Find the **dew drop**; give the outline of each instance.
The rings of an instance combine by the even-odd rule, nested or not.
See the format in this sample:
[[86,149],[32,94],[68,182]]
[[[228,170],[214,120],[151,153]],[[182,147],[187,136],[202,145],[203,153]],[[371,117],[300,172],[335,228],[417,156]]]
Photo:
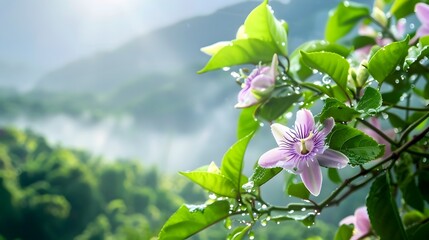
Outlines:
[[255,237],[253,232],[249,232],[248,236],[250,240],[253,240]]
[[268,208],[267,205],[263,204],[261,207],[261,209],[266,210]]
[[395,82],[395,84],[399,84],[400,80],[399,82],[399,79],[396,79]]
[[400,69],[401,71],[401,67],[399,65],[395,67],[395,70],[399,71]]
[[261,222],[261,226],[265,227],[267,225],[267,221],[265,220],[261,220],[260,224]]
[[285,114],[285,118],[290,119],[292,118],[293,114],[292,112],[289,112]]
[[312,70],[313,74],[316,74],[320,72],[316,69],[314,69]]
[[286,46],[286,43],[284,42],[281,43],[282,46]]
[[218,197],[214,194],[209,194],[209,198],[213,200],[214,200]]
[[345,7],[349,7],[350,6],[350,2],[348,1],[344,1],[344,5]]
[[225,71],[229,71],[230,69],[230,67],[223,67],[222,70]]
[[261,126],[259,127],[264,127],[264,123],[261,122],[259,125]]
[[291,211],[287,212],[291,214],[294,213],[294,210],[290,210]]
[[409,25],[410,29],[414,29],[415,27],[416,26],[412,23]]
[[241,77],[242,76],[238,73],[234,71],[230,73],[232,77],[237,79]]
[[302,211],[306,211],[306,208],[304,207],[300,210]]
[[423,158],[422,161],[424,163],[428,162],[427,161],[427,158]]
[[328,75],[324,75],[322,79],[322,82],[325,84],[330,84],[332,80],[330,76]]

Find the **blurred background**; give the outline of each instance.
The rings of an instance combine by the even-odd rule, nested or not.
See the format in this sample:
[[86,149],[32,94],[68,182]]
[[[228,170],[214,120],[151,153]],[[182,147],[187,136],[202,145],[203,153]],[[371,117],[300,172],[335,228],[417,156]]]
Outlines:
[[[239,111],[233,108],[239,88],[229,71],[219,71],[200,75],[196,73],[210,59],[198,49],[218,41],[233,39],[237,30],[247,15],[261,1],[227,0],[210,1],[196,0],[160,0],[156,1],[136,0],[77,0],[49,1],[0,0],[0,239],[149,239],[157,234],[164,221],[183,203],[202,203],[207,194],[176,173],[191,170],[214,161],[219,165],[224,153],[235,141],[236,122]],[[277,17],[289,22],[289,52],[307,40],[323,39],[324,27],[329,12],[340,0],[319,1],[309,0],[270,1]],[[350,214],[365,197],[361,195],[344,206],[345,211],[334,211],[323,214],[317,224],[309,230],[295,222],[269,232],[262,228],[256,232],[257,239],[301,239],[315,235],[331,238],[340,219]],[[263,127],[246,156],[246,171],[250,175],[252,166],[260,155],[275,144],[267,127]],[[266,189],[268,200],[281,204],[288,200],[282,189],[283,175]],[[194,239],[224,239],[225,229],[220,224],[207,233],[200,234]]]

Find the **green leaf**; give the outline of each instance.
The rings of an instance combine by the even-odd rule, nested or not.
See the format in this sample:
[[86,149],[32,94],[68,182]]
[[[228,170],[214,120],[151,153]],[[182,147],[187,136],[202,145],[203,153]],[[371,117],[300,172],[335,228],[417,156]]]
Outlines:
[[277,89],[273,92],[273,96],[264,103],[257,108],[255,115],[265,120],[270,122],[275,120],[281,116],[295,103],[299,100],[302,94],[291,93],[291,91],[279,89]]
[[328,176],[330,180],[334,183],[338,184],[342,183],[342,180],[339,174],[337,169],[333,168],[328,168]]
[[391,13],[398,19],[403,18],[413,13],[414,13],[414,9],[417,2],[419,2],[419,0],[395,0],[390,10]]
[[243,238],[252,227],[252,225],[249,225],[245,226],[240,226],[235,229],[234,230],[233,232],[228,235],[227,240],[239,240],[243,239]]
[[410,237],[410,239],[427,239],[429,231],[429,222],[426,222],[420,226],[414,231]]
[[254,171],[252,175],[249,180],[254,182],[254,185],[258,187],[261,186],[271,179],[283,170],[279,167],[275,168],[263,168],[258,165],[254,170]]
[[330,12],[329,17],[325,30],[325,39],[330,42],[335,42],[344,36],[352,30],[359,21],[359,20],[369,16],[370,14],[368,7],[353,2],[347,1],[343,1],[339,3],[336,9]]
[[379,110],[379,109],[382,105],[382,97],[379,91],[376,89],[369,87],[367,87],[364,93],[364,94],[358,103],[356,109],[359,111],[363,111],[367,113],[370,112],[373,114]]
[[310,195],[310,193],[303,183],[301,182],[299,183],[292,183],[288,185],[287,191],[288,195],[303,199],[309,199]]
[[330,98],[326,99],[325,104],[320,115],[320,120],[321,122],[330,117],[332,117],[337,121],[342,122],[346,122],[350,121],[359,116],[360,116],[360,113],[352,108],[351,108],[347,106],[343,103],[333,98]]
[[229,216],[229,202],[225,200],[221,201],[217,201],[209,205],[202,205],[196,206],[182,205],[167,221],[162,228],[160,232],[158,238],[164,240],[185,239],[224,219]]
[[373,55],[369,61],[368,66],[368,70],[373,77],[381,84],[394,72],[397,66],[401,66],[408,52],[408,37],[404,40],[399,42],[394,42],[381,48]]
[[421,212],[425,211],[424,210],[424,201],[422,196],[417,186],[414,176],[410,175],[402,184],[401,182],[400,188],[404,199],[407,204],[415,209],[420,211]]
[[258,64],[261,62],[265,63],[270,62],[275,53],[285,56],[287,55],[287,24],[276,19],[271,11],[267,1],[264,1],[251,12],[246,19],[244,25],[239,31],[239,36],[228,44],[223,42],[205,48],[203,49],[214,48],[216,51],[209,51],[214,54],[204,68],[197,73],[202,73],[220,68],[243,64]]
[[324,40],[316,40],[310,41],[305,43],[301,45],[291,53],[290,58],[290,72],[295,75],[295,77],[302,80],[306,79],[313,74],[312,70],[304,63],[301,56],[300,51],[303,51],[308,53],[313,52],[329,52],[336,53],[344,57],[348,56],[350,52],[350,49],[343,46],[339,44],[334,43],[330,43]]
[[197,73],[202,73],[226,67],[243,64],[253,64],[257,65],[261,62],[266,63],[271,62],[273,56],[277,51],[275,46],[273,46],[271,42],[264,41],[264,40],[248,38],[249,39],[239,39],[231,41],[229,45],[225,46],[213,55],[209,61],[204,68]]
[[256,109],[256,105],[248,108],[244,108],[241,112],[239,117],[237,131],[237,138],[240,139],[244,137],[253,132],[255,132],[259,129],[260,125],[256,118],[254,117],[254,113]]
[[375,39],[373,37],[367,36],[358,36],[353,39],[352,43],[355,49],[361,48],[366,46],[371,45],[371,46],[377,44]]
[[237,197],[238,193],[235,184],[229,179],[223,175],[209,172],[197,171],[190,172],[179,172],[188,178],[195,183],[199,185],[205,189],[211,192],[222,196],[234,198]]
[[366,202],[367,209],[371,224],[372,227],[379,236],[383,239],[396,240],[394,239],[403,240],[408,238],[404,230],[402,222],[399,216],[398,210],[394,200],[392,197],[390,188],[388,182],[387,176],[388,175],[384,174],[375,180],[371,186]]
[[286,27],[283,22],[276,19],[272,12],[271,8],[268,4],[268,1],[264,1],[251,12],[246,19],[244,25],[244,31],[248,38],[258,39],[273,43],[273,45],[277,46],[277,52],[287,57],[287,36]]
[[249,142],[253,136],[254,132],[253,132],[240,139],[233,145],[230,148],[225,154],[222,160],[221,168],[221,172],[227,177],[232,180],[233,183],[237,192],[241,192],[241,187],[245,182],[242,176],[243,162],[244,156],[247,146]]
[[351,165],[360,165],[372,160],[376,159],[384,154],[384,145],[380,145],[372,138],[368,136],[359,130],[349,126],[340,124],[336,124],[331,133],[328,135],[327,140],[331,149],[339,151],[346,155],[349,159]]
[[338,229],[335,235],[334,240],[349,240],[351,237],[353,233],[353,227],[349,225],[341,225]]
[[347,97],[347,83],[349,67],[349,64],[347,60],[339,54],[327,52],[320,52],[306,53],[301,51],[302,58],[304,63],[308,66],[321,72],[329,75],[333,80],[341,89]]
[[429,171],[427,170],[420,172],[418,176],[418,187],[425,201],[429,203],[429,188],[426,186],[429,186]]

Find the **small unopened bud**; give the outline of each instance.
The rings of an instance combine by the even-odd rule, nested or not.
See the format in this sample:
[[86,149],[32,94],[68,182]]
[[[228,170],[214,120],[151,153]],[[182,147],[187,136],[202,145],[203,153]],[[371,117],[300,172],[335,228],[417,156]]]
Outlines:
[[380,8],[376,7],[374,7],[372,13],[371,12],[371,17],[375,19],[378,23],[384,27],[386,27],[388,22],[387,18],[385,14]]
[[363,60],[359,66],[357,72],[357,83],[359,87],[363,87],[368,79],[369,77],[369,72],[367,68],[368,63],[367,60]]

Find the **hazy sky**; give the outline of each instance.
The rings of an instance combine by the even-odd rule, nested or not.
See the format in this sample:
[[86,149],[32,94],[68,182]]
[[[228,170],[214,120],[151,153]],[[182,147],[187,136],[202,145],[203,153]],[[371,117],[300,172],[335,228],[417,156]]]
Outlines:
[[0,63],[24,64],[43,69],[51,69],[62,65],[70,61],[98,51],[107,51],[116,47],[141,34],[152,30],[193,16],[209,14],[223,7],[245,1],[246,0],[155,0],[63,0],[59,1],[51,0],[0,0],[0,59]]

